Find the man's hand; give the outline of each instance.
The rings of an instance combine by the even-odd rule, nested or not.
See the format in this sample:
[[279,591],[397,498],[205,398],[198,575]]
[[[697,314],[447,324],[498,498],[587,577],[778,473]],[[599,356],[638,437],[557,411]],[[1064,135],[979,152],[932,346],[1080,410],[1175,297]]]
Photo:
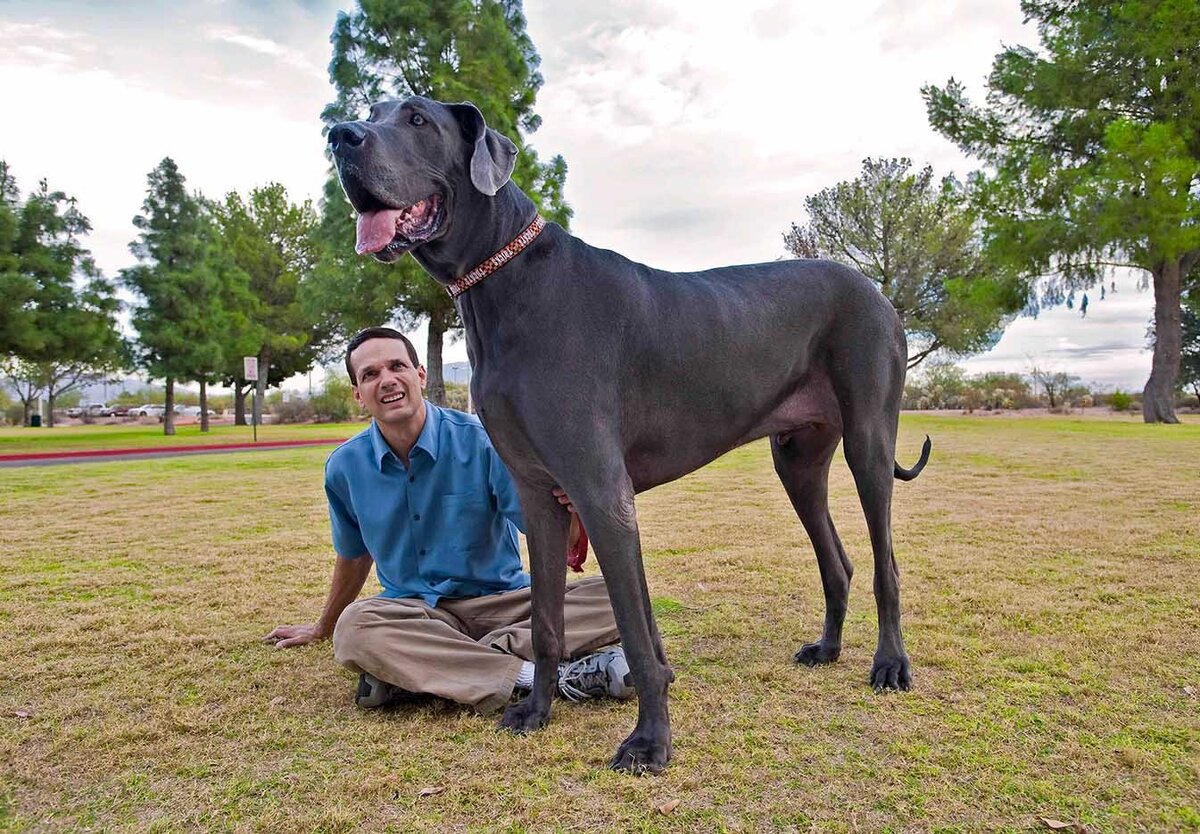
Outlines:
[[330,634],[316,623],[304,625],[286,625],[277,627],[269,634],[263,638],[263,642],[273,643],[276,648],[286,648],[305,645],[329,638]]
[[554,487],[551,492],[561,505],[565,506],[570,513],[575,514],[576,510],[571,500],[564,490],[560,487]]

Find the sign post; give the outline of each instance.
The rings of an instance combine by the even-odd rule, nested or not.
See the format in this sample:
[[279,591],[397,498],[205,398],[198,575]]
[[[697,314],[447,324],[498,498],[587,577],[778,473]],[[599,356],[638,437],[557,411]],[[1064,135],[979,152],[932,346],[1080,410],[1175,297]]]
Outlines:
[[[245,356],[243,359],[243,375],[246,380],[252,382],[257,383],[258,377],[258,360],[256,356]],[[252,414],[251,418],[253,429],[253,442],[257,443],[257,427],[259,420],[259,399],[257,395],[257,384],[253,387],[254,395],[252,402]]]

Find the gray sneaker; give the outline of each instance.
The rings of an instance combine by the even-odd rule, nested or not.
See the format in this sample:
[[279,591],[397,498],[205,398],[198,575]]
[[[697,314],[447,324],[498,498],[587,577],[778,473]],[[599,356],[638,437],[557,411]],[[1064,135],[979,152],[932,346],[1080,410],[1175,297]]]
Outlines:
[[368,673],[361,673],[355,698],[356,706],[365,709],[375,709],[402,702],[410,701],[416,698],[415,694],[382,680]]
[[631,699],[636,693],[623,649],[619,646],[612,646],[559,665],[558,670],[558,687],[561,695],[571,701],[608,697],[620,700]]

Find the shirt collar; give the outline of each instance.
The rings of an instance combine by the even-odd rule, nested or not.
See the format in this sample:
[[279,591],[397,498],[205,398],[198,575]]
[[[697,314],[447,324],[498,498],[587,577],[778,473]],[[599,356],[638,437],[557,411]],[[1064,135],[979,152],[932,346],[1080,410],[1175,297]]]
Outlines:
[[[423,450],[432,460],[437,461],[439,447],[438,442],[440,425],[442,418],[441,409],[426,400],[426,420],[421,432],[413,448]],[[373,448],[374,458],[378,466],[382,471],[384,459],[389,455],[399,460],[383,436],[376,422],[372,420],[369,432]]]

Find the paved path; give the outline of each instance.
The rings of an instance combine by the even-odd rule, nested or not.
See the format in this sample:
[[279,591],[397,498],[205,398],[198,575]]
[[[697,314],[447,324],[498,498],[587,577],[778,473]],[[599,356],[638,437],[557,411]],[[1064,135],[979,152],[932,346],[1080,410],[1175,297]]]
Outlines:
[[94,450],[74,450],[54,452],[0,454],[0,468],[31,466],[43,466],[92,462],[170,457],[174,456],[273,450],[296,447],[341,444],[346,438],[325,439],[274,441],[264,441],[256,443],[214,444],[199,444]]

